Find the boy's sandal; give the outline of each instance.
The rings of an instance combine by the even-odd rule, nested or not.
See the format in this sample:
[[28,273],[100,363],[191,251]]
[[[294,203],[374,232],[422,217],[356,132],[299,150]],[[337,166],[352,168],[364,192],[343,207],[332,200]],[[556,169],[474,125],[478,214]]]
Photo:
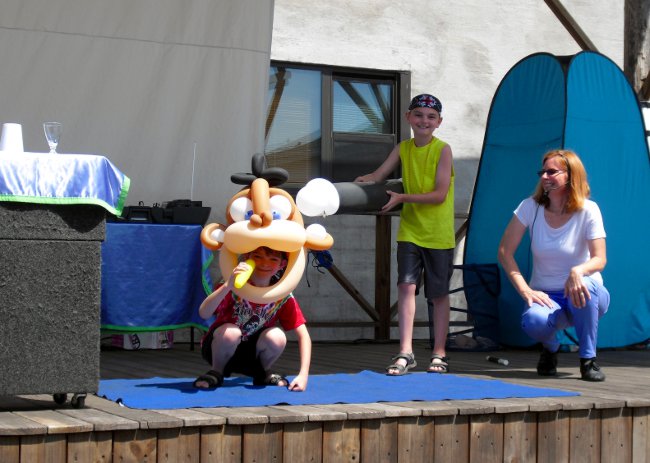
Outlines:
[[449,372],[449,365],[447,356],[442,356],[438,354],[432,354],[431,361],[429,367],[427,371],[429,373],[438,373],[443,374]]
[[[386,367],[386,374],[390,376],[400,376],[405,374],[411,369],[417,366],[413,353],[400,353],[391,359],[393,363]],[[396,362],[400,359],[404,359],[406,361],[406,365],[403,365]],[[389,373],[390,370],[397,370],[397,373]]]
[[[193,386],[198,389],[213,389],[219,387],[223,384],[224,379],[222,374],[213,370],[211,370],[200,376],[193,382]],[[204,382],[209,385],[206,387],[200,387],[196,384],[200,382]]]
[[[270,374],[262,378],[254,378],[253,384],[257,386],[268,386],[266,385],[275,386],[288,387],[289,383],[287,378],[279,374]],[[282,381],[286,384],[281,384]]]

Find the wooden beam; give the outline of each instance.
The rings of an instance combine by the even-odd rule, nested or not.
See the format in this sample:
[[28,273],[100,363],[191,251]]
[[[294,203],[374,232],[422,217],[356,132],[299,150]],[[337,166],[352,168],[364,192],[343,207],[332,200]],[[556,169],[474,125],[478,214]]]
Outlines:
[[644,101],[650,101],[650,72],[649,70],[648,74],[644,80],[643,78],[643,83],[639,91],[639,98]]
[[598,51],[597,48],[584,31],[580,27],[559,0],[544,0],[545,2],[570,34],[583,50]]

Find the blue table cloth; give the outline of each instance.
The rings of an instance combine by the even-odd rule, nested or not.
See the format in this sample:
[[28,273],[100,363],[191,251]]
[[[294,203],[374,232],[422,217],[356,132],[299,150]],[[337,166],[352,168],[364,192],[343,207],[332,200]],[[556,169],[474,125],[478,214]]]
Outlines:
[[104,156],[80,154],[12,153],[0,152],[0,201],[61,205],[86,204],[101,206],[114,215],[120,216],[129,190],[130,179],[121,172]]
[[106,227],[106,238],[102,246],[101,328],[105,330],[123,332],[161,331],[188,327],[207,328],[212,320],[205,321],[198,316],[198,308],[207,295],[213,291],[208,268],[213,257],[212,252],[204,248],[200,241],[201,225],[158,224],[123,222],[107,222]]

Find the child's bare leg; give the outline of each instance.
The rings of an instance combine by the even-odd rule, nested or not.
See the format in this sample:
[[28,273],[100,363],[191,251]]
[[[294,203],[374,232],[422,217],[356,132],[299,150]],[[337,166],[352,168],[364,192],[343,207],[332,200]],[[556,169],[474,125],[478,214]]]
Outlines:
[[[286,346],[287,339],[284,331],[279,328],[276,327],[270,328],[262,332],[257,342],[257,353],[262,367],[267,374],[270,372],[273,365],[283,352]],[[288,384],[284,381],[280,381],[277,385],[286,387]]]
[[[415,298],[416,284],[403,283],[398,285],[398,316],[400,340],[400,353],[413,353],[412,341],[413,335],[413,327],[416,307]],[[396,360],[395,364],[400,364],[406,366],[406,360],[401,358]],[[390,375],[399,374],[398,369],[391,369],[386,372]]]
[[[446,357],[446,341],[449,329],[450,311],[450,298],[448,294],[441,297],[430,299],[433,306],[434,340],[432,355],[438,355],[442,357]],[[442,368],[436,368],[434,363],[428,370],[436,372],[442,370]]]
[[[232,357],[241,341],[242,332],[235,324],[224,324],[216,329],[213,334],[212,347],[212,369],[218,373],[223,374],[226,364]],[[205,388],[209,387],[209,383],[202,381],[196,381],[196,387],[201,388]]]

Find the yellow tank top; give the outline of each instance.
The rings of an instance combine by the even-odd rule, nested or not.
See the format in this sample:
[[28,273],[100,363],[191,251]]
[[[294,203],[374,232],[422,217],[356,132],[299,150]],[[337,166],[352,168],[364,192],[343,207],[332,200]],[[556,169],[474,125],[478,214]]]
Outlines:
[[[404,203],[401,211],[397,241],[411,242],[425,248],[436,249],[450,249],[455,247],[454,214],[454,182],[455,174],[452,166],[449,190],[444,202],[440,204],[430,204]],[[428,145],[421,147],[417,147],[413,139],[403,141],[400,145],[400,154],[404,192],[410,194],[420,194],[434,191],[436,173],[442,150],[446,146],[445,142],[434,137]]]

